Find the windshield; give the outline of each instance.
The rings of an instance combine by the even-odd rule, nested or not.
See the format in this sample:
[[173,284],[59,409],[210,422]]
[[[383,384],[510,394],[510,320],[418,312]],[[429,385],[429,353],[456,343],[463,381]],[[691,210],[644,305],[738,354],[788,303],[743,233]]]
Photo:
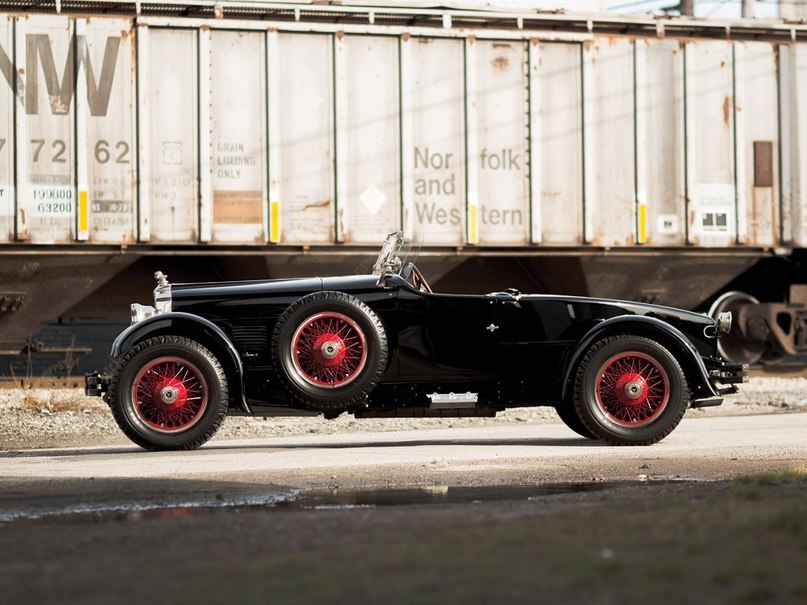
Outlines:
[[373,267],[373,275],[377,275],[381,278],[391,273],[396,273],[400,271],[402,264],[399,254],[403,245],[404,239],[402,231],[398,231],[388,235],[383,244],[378,257]]

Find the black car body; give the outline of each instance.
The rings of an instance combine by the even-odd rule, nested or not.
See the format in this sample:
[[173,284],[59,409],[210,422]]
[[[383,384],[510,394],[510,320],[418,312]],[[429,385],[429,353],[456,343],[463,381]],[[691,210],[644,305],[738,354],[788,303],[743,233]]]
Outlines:
[[[411,416],[489,416],[508,407],[544,405],[555,406],[566,424],[581,435],[614,443],[650,444],[664,437],[676,426],[686,408],[720,404],[723,395],[745,380],[747,367],[724,362],[717,353],[718,337],[729,330],[730,314],[717,319],[684,310],[625,301],[549,295],[524,295],[512,289],[482,295],[434,294],[414,264],[399,261],[403,237],[398,232],[387,238],[372,275],[215,283],[172,284],[159,272],[154,307],[132,305],[133,324],[116,339],[111,350],[116,369],[109,375],[95,373],[86,375],[87,394],[105,395],[122,430],[137,443],[151,449],[195,448],[211,437],[227,413],[270,415],[315,411],[332,418],[346,411],[360,417]],[[719,390],[718,381],[730,385]]]

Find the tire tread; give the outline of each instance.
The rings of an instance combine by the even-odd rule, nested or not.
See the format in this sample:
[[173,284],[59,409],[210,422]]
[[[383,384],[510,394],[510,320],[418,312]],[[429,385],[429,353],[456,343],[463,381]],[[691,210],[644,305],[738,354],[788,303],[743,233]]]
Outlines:
[[[228,409],[229,397],[228,387],[225,372],[219,361],[209,350],[199,343],[186,337],[167,335],[162,335],[143,340],[132,347],[117,362],[112,375],[107,395],[107,402],[110,406],[115,421],[124,434],[133,442],[143,448],[150,451],[180,451],[197,449],[213,437],[226,417]],[[180,346],[192,349],[205,358],[220,381],[220,396],[218,408],[214,417],[204,432],[190,441],[173,445],[161,444],[156,444],[148,440],[130,426],[123,410],[117,399],[121,376],[131,360],[143,351],[158,345]]]

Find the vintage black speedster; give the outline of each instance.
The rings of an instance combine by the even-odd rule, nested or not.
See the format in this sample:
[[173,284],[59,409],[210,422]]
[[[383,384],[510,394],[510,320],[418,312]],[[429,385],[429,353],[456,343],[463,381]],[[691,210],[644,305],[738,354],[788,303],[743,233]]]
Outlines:
[[730,313],[714,318],[687,311],[632,302],[552,295],[526,295],[512,289],[481,295],[435,294],[413,262],[401,262],[402,234],[388,236],[370,275],[240,282],[172,284],[158,271],[153,306],[132,305],[132,325],[117,337],[112,347],[113,369],[109,375],[95,372],[85,376],[87,395],[104,395],[120,428],[135,443],[147,449],[193,449],[210,440],[228,413],[267,415],[319,412],[329,419],[347,411],[358,418],[410,416],[492,416],[508,407],[553,405],[566,425],[580,435],[614,444],[653,444],[674,430],[688,407],[716,405],[746,379],[747,367],[722,361],[717,352],[717,339],[731,328]]

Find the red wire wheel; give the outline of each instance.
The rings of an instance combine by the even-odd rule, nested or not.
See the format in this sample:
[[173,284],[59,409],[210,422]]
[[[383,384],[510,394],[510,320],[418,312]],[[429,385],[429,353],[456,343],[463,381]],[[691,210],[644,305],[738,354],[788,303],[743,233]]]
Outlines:
[[360,375],[367,362],[367,343],[363,331],[354,320],[343,314],[335,312],[322,312],[311,316],[302,321],[294,333],[292,339],[292,359],[295,370],[304,381],[315,386],[335,389],[348,385]]
[[670,395],[670,383],[667,373],[658,361],[647,353],[633,352],[615,354],[607,359],[600,369],[595,389],[595,397],[597,404],[609,419],[619,425],[634,428],[645,426],[655,421],[666,408]]
[[201,419],[208,403],[208,388],[202,373],[196,366],[182,358],[165,356],[151,361],[138,372],[132,386],[132,398],[135,413],[140,420],[152,430],[162,433],[175,433],[186,430],[193,426]]

